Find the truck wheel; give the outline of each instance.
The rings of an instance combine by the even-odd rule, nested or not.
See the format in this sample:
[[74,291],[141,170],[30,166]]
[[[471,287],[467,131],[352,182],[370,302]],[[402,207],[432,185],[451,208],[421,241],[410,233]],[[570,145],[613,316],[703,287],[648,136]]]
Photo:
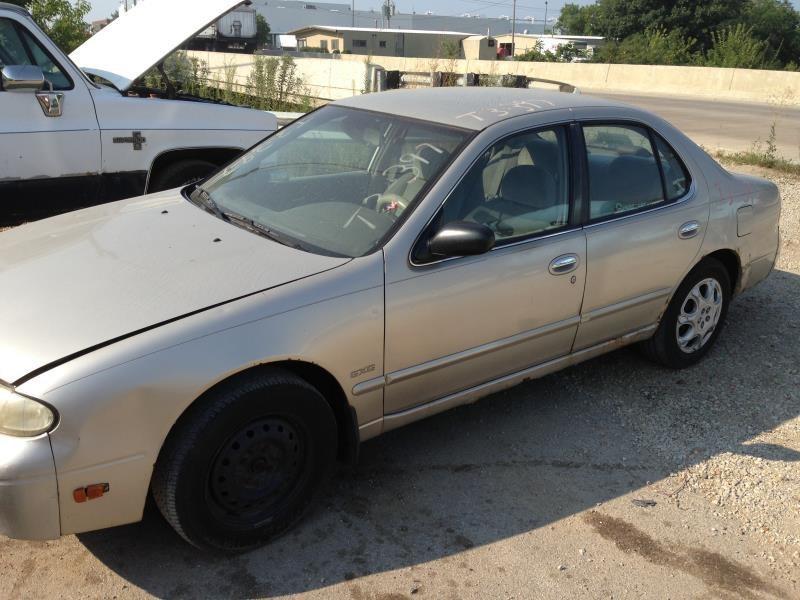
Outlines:
[[653,337],[640,345],[642,349],[649,358],[668,367],[676,369],[688,367],[700,361],[714,344],[724,325],[731,296],[731,286],[728,272],[720,262],[712,258],[707,258],[698,264],[686,277],[676,291]]
[[152,175],[148,188],[149,193],[185,186],[205,178],[217,168],[217,165],[208,161],[199,159],[183,159],[168,165]]
[[233,379],[199,400],[181,417],[166,441],[155,466],[151,488],[156,503],[165,518],[182,537],[199,548],[232,553],[245,551],[263,545],[286,531],[301,518],[333,471],[337,447],[337,425],[332,409],[320,393],[307,382],[284,370],[270,369]]

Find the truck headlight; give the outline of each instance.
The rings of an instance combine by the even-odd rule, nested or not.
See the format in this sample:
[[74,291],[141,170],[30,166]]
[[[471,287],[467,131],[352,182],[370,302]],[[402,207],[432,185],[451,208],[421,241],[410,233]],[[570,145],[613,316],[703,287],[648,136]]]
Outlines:
[[56,414],[54,410],[42,403],[17,393],[3,386],[0,386],[0,434],[21,437],[34,437],[51,430],[56,422]]

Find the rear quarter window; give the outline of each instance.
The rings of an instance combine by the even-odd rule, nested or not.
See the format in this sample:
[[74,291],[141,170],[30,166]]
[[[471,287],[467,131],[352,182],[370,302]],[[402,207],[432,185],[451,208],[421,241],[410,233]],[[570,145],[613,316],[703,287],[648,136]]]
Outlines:
[[661,164],[665,182],[665,188],[667,196],[667,200],[676,200],[682,197],[689,191],[691,180],[688,170],[676,153],[662,137],[654,133],[653,135],[659,160]]

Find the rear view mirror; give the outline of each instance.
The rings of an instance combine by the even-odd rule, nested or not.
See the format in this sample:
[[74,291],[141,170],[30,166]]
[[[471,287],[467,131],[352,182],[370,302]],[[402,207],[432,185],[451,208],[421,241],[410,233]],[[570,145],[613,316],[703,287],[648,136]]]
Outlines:
[[1,76],[2,78],[2,88],[6,91],[20,91],[24,90],[37,91],[43,87],[45,79],[42,69],[38,66],[34,65],[7,65],[2,68]]
[[480,255],[490,251],[495,243],[495,237],[493,231],[485,225],[477,223],[462,221],[446,224],[429,242],[428,246],[430,254],[436,257],[446,257]]

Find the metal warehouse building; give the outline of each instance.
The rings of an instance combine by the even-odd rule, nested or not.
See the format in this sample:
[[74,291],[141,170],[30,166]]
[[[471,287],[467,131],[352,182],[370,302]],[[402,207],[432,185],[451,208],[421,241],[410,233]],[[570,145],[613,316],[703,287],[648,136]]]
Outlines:
[[[494,59],[496,54],[494,39],[483,36],[477,36],[464,32],[371,28],[322,26],[310,26],[288,32],[297,39],[298,47],[320,48],[326,52],[345,52],[376,56],[421,57],[464,58],[466,48],[466,57],[471,58]],[[458,53],[451,57],[453,49]],[[464,40],[469,40],[465,45]]]
[[[300,28],[319,26],[374,28],[391,28],[407,30],[445,31],[494,36],[511,32],[511,23],[510,19],[475,16],[460,16],[440,15],[421,12],[409,13],[398,13],[392,16],[388,24],[384,21],[379,10],[358,10],[352,11],[350,3],[342,3],[289,0],[253,0],[251,6],[264,16],[270,25],[274,45],[278,46],[278,36]],[[531,33],[541,32],[544,26],[540,21],[534,22],[529,18],[522,17],[517,19],[517,31],[527,30]]]

